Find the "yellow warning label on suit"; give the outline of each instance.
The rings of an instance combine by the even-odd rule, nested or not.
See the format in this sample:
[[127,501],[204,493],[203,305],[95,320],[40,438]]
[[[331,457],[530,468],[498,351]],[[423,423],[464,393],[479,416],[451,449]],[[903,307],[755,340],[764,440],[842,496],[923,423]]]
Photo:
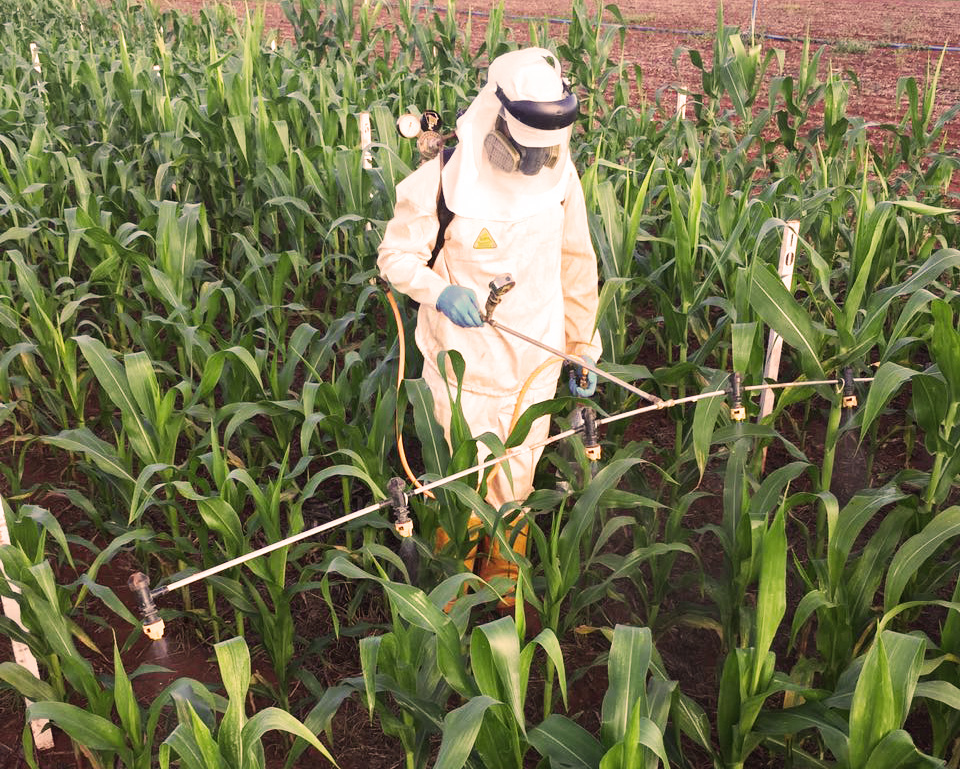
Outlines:
[[477,238],[473,246],[474,249],[496,249],[497,245],[489,232],[486,228],[483,228]]

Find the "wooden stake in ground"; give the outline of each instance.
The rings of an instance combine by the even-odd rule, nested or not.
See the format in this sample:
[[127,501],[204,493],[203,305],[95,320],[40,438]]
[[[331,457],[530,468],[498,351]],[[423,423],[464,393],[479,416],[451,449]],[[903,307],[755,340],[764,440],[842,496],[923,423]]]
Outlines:
[[[37,662],[28,646],[15,640],[11,640],[12,647],[15,661],[39,679],[40,677]],[[52,749],[54,745],[52,732],[44,727],[48,724],[47,719],[34,719],[30,723],[35,745],[40,750]],[[26,634],[27,630],[22,624],[19,603],[11,597],[1,597],[0,602],[4,614],[21,628]],[[9,545],[11,542],[4,512],[7,504],[0,498],[0,545]],[[1,562],[0,564],[0,575],[9,585],[12,592],[19,593],[19,589],[8,581]],[[30,699],[24,698],[28,707],[31,703]]]
[[[788,220],[785,224],[779,259],[778,273],[786,289],[792,293],[792,280],[795,264],[800,222],[796,220]],[[762,380],[765,384],[778,379],[783,342],[783,338],[771,328],[768,335],[767,348]],[[771,413],[773,408],[774,394],[772,389],[765,389],[760,393],[758,422]],[[763,451],[763,461],[765,461],[766,447]]]

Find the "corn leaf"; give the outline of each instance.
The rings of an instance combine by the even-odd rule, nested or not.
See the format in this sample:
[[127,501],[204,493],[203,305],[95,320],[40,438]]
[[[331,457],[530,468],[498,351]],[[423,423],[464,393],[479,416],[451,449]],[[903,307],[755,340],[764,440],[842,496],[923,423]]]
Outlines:
[[909,581],[915,577],[924,562],[944,543],[960,534],[960,506],[954,506],[939,513],[917,534],[909,538],[896,553],[887,572],[884,593],[884,610],[888,611],[901,602],[901,597]]

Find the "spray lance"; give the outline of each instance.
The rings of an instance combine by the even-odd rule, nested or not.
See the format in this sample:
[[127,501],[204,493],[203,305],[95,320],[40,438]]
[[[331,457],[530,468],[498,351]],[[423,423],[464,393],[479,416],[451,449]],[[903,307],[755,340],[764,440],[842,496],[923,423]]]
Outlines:
[[[517,284],[509,274],[504,274],[496,277],[488,284],[491,290],[486,303],[484,314],[484,322],[492,327],[529,343],[564,360],[574,366],[593,373],[631,392],[652,403],[658,403],[663,400],[658,397],[646,392],[615,376],[575,356],[570,355],[540,341],[502,324],[492,318],[493,311],[500,302],[505,294]],[[586,381],[581,381],[582,385],[586,385]]]
[[[494,278],[489,284],[490,292],[486,301],[483,316],[485,322],[495,328],[513,335],[561,358],[572,365],[570,376],[572,380],[578,368],[581,373],[578,385],[583,388],[588,386],[587,371],[592,372],[646,399],[655,403],[662,400],[657,397],[649,394],[612,375],[573,356],[568,355],[552,347],[501,324],[492,318],[493,313],[505,294],[515,287],[516,282],[510,274],[503,274]],[[591,463],[591,475],[595,475],[601,453],[597,430],[596,412],[587,405],[575,409],[571,416],[571,427],[582,434],[586,454]]]

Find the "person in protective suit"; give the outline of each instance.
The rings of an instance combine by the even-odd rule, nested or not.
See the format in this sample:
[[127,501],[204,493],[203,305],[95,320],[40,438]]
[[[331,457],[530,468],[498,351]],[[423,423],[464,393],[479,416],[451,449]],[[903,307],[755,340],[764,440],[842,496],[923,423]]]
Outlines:
[[[461,395],[462,412],[474,436],[490,431],[506,440],[522,389],[536,369],[546,366],[527,387],[520,410],[555,396],[562,361],[537,347],[484,323],[481,308],[494,278],[508,272],[517,282],[496,309],[497,321],[592,364],[602,350],[595,327],[598,302],[598,273],[579,176],[569,156],[569,141],[578,110],[577,98],[563,79],[558,60],[544,48],[527,48],[503,54],[489,64],[487,83],[457,122],[455,151],[444,164],[441,156],[424,164],[397,185],[395,210],[379,249],[378,266],[383,277],[397,289],[419,303],[415,340],[424,357],[423,377],[434,398],[436,418],[450,440],[451,404],[436,359],[442,351],[457,350],[466,362]],[[498,472],[488,481],[487,500],[498,511],[505,502],[523,501],[532,490],[534,473],[542,448],[510,460],[510,473]],[[516,566],[493,545],[480,561],[479,575],[488,580],[501,574],[516,578]],[[452,215],[433,265],[429,266],[438,234],[438,188],[442,181],[443,198]],[[595,391],[596,375],[578,370],[570,383],[571,393],[588,398]],[[549,434],[549,417],[535,421],[524,444],[542,442]],[[525,552],[525,528],[507,534],[517,552]],[[480,518],[472,517],[470,527],[480,524]],[[473,571],[472,555],[465,565]]]

